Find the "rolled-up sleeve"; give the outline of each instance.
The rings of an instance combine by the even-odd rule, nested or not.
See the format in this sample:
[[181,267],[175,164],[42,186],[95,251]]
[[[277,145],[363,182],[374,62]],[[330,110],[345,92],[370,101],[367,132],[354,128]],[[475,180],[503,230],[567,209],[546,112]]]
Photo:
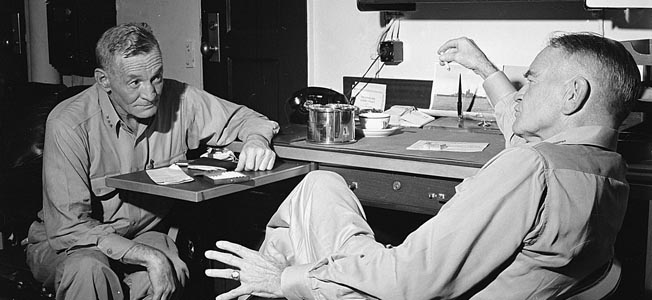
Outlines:
[[53,249],[57,251],[72,251],[79,248],[95,247],[113,259],[120,259],[128,249],[133,246],[133,242],[117,234],[111,224],[103,223],[94,218],[91,201],[91,191],[88,172],[89,166],[89,160],[87,148],[88,139],[77,128],[57,119],[47,121],[44,149],[43,166],[43,183],[44,187],[43,216],[48,240]]
[[[294,266],[284,271],[281,284],[286,297],[290,299],[355,299],[366,298],[389,299],[411,299],[454,298],[463,295],[496,272],[517,252],[535,222],[544,190],[545,177],[543,160],[532,148],[516,147],[502,152],[475,176],[468,179],[458,186],[456,195],[446,204],[438,214],[408,236],[402,245],[387,249],[379,248],[373,252],[353,255],[335,254],[310,266]],[[495,178],[504,178],[500,185],[495,185]],[[504,176],[505,170],[510,170],[510,176]]]
[[[270,120],[265,116],[245,106],[233,103],[191,86],[187,86],[183,95],[186,108],[184,113],[187,114],[189,132],[188,133],[189,141],[203,141],[212,146],[225,146],[236,140],[246,141],[247,137],[251,135],[258,135],[263,137],[270,143],[275,134],[279,132],[279,126],[277,122]],[[197,145],[189,145],[192,147]]]

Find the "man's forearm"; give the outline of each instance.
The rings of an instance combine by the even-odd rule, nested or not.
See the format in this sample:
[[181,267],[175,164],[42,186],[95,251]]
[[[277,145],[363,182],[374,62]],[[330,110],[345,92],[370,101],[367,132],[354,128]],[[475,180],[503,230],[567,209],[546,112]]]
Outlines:
[[483,63],[478,65],[477,69],[474,70],[476,74],[478,74],[484,80],[485,80],[492,74],[499,71],[497,67],[494,64],[487,60]]
[[123,263],[130,264],[140,265],[145,267],[149,267],[153,264],[158,263],[167,259],[165,255],[161,251],[143,244],[137,243],[127,251],[121,260]]

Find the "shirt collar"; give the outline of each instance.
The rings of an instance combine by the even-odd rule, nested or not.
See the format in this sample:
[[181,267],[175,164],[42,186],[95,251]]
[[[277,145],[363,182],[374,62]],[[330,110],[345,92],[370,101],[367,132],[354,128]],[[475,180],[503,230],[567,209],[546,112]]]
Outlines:
[[547,142],[561,144],[578,144],[596,146],[614,151],[615,151],[618,140],[618,131],[611,128],[600,126],[583,126],[569,129],[545,140]]
[[101,88],[98,84],[95,84],[98,92],[99,98],[99,103],[101,110],[103,120],[106,125],[114,129],[117,135],[122,122],[109,98],[108,93]]

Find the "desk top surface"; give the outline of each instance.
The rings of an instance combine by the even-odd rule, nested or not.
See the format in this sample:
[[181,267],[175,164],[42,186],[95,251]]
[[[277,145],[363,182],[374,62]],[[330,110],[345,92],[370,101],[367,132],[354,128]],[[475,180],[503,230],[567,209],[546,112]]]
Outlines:
[[[505,142],[502,135],[493,133],[481,133],[462,130],[442,128],[423,129],[419,128],[403,128],[388,137],[359,137],[355,143],[345,144],[315,144],[305,141],[306,131],[305,125],[285,125],[274,139],[275,150],[281,158],[313,161],[321,163],[346,165],[410,173],[457,178],[465,178],[473,174],[494,156],[504,149]],[[489,144],[482,152],[456,152],[409,150],[405,148],[420,140],[459,142],[484,142]]]
[[[388,137],[359,137],[355,143],[329,145],[308,143],[305,139],[306,135],[306,125],[290,125],[284,127],[274,140],[274,146],[279,158],[274,169],[270,171],[242,172],[252,177],[251,181],[232,184],[217,185],[200,178],[188,183],[169,185],[156,185],[144,171],[115,176],[106,179],[107,186],[133,191],[147,193],[189,201],[198,202],[262,185],[302,175],[316,168],[311,162],[346,166],[462,179],[472,175],[483,165],[504,148],[504,140],[502,135],[491,133],[480,133],[461,130],[439,128],[435,129],[403,128]],[[406,150],[406,148],[420,140],[459,142],[484,142],[489,144],[482,152],[455,152]]]
[[145,171],[140,171],[106,178],[106,184],[110,187],[151,194],[183,200],[194,202],[199,202],[213,198],[249,189],[266,184],[276,182],[297,176],[303,175],[315,168],[311,163],[280,160],[277,160],[274,169],[269,171],[255,171],[241,172],[251,177],[250,181],[228,184],[215,184],[201,176],[195,177],[195,181],[179,184],[163,185],[159,185],[153,182]]

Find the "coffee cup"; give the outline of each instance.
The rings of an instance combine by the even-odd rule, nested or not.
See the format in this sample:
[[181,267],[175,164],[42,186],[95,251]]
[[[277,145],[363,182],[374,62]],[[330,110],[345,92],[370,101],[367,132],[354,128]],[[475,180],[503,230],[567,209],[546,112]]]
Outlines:
[[361,129],[369,129],[373,130],[384,129],[389,126],[390,115],[385,113],[376,113],[371,112],[367,113],[363,113],[359,115],[360,125]]

